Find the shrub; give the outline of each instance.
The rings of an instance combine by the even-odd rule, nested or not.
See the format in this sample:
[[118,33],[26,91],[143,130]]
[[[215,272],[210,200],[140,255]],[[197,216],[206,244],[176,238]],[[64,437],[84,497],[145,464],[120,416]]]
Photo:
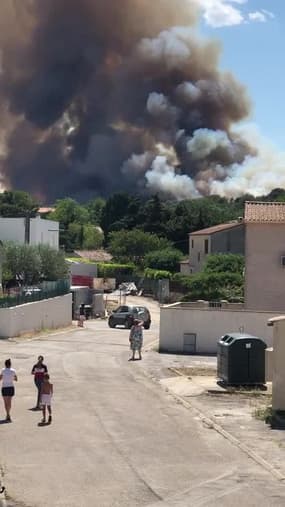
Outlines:
[[134,265],[132,264],[128,264],[108,263],[99,263],[97,264],[98,270],[98,277],[107,278],[114,278],[119,275],[133,275],[136,269]]
[[181,252],[175,249],[169,248],[165,248],[167,249],[150,252],[146,255],[144,262],[146,268],[148,268],[165,271],[175,272],[179,270],[179,263],[184,255]]
[[157,270],[149,268],[146,268],[144,272],[144,276],[147,278],[156,280],[163,279],[171,279],[172,275],[169,271],[163,270]]

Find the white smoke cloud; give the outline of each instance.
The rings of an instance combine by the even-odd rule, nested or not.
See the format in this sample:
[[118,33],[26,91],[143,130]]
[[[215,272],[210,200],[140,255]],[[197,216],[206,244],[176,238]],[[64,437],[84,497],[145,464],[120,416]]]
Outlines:
[[149,152],[146,152],[142,154],[133,154],[123,165],[122,170],[122,174],[130,175],[135,177],[140,176],[145,174],[146,170],[150,168],[152,162],[154,157],[154,155]]
[[235,198],[245,193],[250,193],[255,196],[265,195],[275,188],[285,188],[285,152],[279,152],[267,140],[263,138],[255,127],[251,126],[239,129],[239,134],[241,134],[254,146],[258,148],[258,155],[254,157],[248,156],[242,164],[233,164],[227,172],[228,176],[224,181],[210,181],[211,194],[218,194],[225,197],[231,197]]
[[194,84],[190,82],[185,82],[181,84],[176,88],[176,93],[178,97],[181,97],[184,101],[184,102],[189,104],[190,105],[200,98],[201,94],[201,90]]
[[[166,31],[161,32],[157,38],[148,39],[146,38],[141,41],[138,46],[138,52],[140,57],[146,61],[155,64],[160,63],[162,59],[169,70],[183,67],[185,63],[191,56],[191,49],[185,37],[182,36],[185,29],[174,28]],[[187,33],[188,35],[190,30],[186,28]]]
[[200,197],[200,195],[196,188],[192,179],[186,175],[177,174],[174,166],[169,163],[166,156],[159,155],[154,160],[150,170],[146,172],[147,185],[150,190],[154,192],[163,192],[167,195],[171,196],[178,200],[183,200],[183,199]]
[[149,96],[147,102],[147,110],[150,115],[158,119],[160,123],[168,119],[168,123],[175,121],[178,114],[178,109],[170,104],[169,100],[163,93],[152,92]]
[[187,143],[187,149],[192,155],[193,159],[202,159],[208,156],[219,147],[230,150],[232,148],[232,144],[226,132],[222,131],[215,131],[207,129],[199,129],[194,132],[193,136]]

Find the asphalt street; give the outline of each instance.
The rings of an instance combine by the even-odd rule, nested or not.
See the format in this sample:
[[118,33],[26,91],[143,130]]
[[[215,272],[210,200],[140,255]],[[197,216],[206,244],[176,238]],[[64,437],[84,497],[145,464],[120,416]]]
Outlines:
[[[24,507],[156,507],[236,506],[285,506],[285,486],[214,430],[203,424],[195,412],[186,408],[156,382],[154,366],[147,368],[147,351],[141,361],[129,362],[128,331],[124,329],[109,329],[106,320],[87,321],[85,329],[77,329],[31,340],[0,341],[1,362],[10,356],[19,376],[11,424],[0,424],[0,463],[3,483],[11,500],[8,504]],[[53,422],[51,426],[37,427],[42,414],[30,410],[35,404],[36,394],[30,372],[38,354],[44,354],[54,385]],[[150,303],[153,319],[152,328],[144,333],[146,349],[158,338],[159,310],[155,303]]]

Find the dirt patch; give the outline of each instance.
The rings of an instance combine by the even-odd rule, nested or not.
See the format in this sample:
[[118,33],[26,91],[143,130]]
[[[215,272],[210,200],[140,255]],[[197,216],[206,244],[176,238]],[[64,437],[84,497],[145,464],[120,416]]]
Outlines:
[[20,335],[13,338],[9,338],[8,340],[11,341],[15,341],[20,342],[18,341],[23,341],[34,338],[40,338],[45,336],[48,335],[54,334],[60,332],[64,332],[73,331],[78,328],[77,327],[76,325],[71,325],[71,326],[56,328],[49,329],[45,329],[38,331],[24,333]]

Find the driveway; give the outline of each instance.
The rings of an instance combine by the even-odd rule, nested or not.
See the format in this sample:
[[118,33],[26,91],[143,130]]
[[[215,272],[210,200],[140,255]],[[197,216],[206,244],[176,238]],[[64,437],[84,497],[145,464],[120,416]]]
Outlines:
[[[151,352],[151,368],[147,367],[148,361],[146,351],[142,361],[128,362],[128,331],[123,329],[109,329],[106,320],[87,321],[85,329],[78,329],[28,341],[0,341],[1,358],[11,357],[19,377],[13,412],[13,424],[0,424],[0,463],[2,467],[2,480],[11,499],[11,504],[23,507],[161,507],[232,506],[285,506],[285,487],[269,473],[221,435],[203,423],[194,410],[186,408],[161,387],[157,379],[154,352]],[[41,414],[29,410],[35,403],[35,391],[30,371],[35,358],[43,353],[54,384],[54,419],[51,426],[37,427]],[[148,302],[153,318],[151,330],[144,332],[146,348],[151,348],[158,336],[159,310],[157,304]],[[160,366],[161,370],[167,369],[166,363]]]

